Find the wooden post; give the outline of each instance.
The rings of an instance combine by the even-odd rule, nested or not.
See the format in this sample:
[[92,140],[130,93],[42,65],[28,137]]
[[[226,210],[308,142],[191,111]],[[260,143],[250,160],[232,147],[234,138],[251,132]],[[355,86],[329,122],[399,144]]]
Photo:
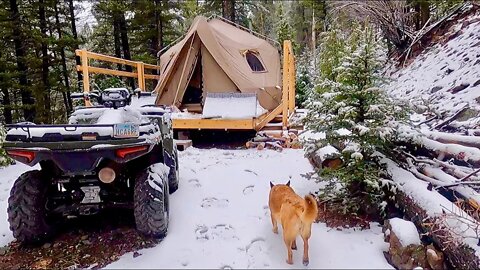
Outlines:
[[282,123],[283,129],[286,129],[288,124],[287,122],[288,120],[288,102],[289,80],[289,69],[290,51],[291,43],[289,40],[285,40],[283,46],[283,77],[282,98]]
[[137,69],[138,83],[138,87],[142,90],[140,91],[145,91],[145,84],[144,67],[144,63],[142,62],[138,62],[137,65]]
[[[90,91],[89,78],[89,74],[88,67],[89,69],[87,51],[85,50],[80,50],[81,60],[82,70],[83,88],[85,96],[86,94],[87,96]],[[84,97],[85,102],[85,106],[87,107],[91,107],[92,105],[88,97]]]
[[84,50],[80,50],[81,58],[82,71],[83,83],[83,87],[84,93],[88,93],[89,91],[89,78],[88,65],[88,61],[87,52]]
[[289,103],[289,116],[293,114],[295,109],[295,91],[296,91],[295,87],[296,79],[295,81],[296,76],[295,67],[295,61],[293,52],[294,51],[290,52],[289,81],[289,99],[288,97]]

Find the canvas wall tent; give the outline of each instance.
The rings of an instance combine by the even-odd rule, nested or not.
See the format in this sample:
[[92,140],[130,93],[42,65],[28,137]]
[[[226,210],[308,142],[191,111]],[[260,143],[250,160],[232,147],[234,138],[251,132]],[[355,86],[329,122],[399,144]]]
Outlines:
[[208,93],[255,93],[261,106],[267,110],[273,110],[282,103],[282,84],[280,56],[278,50],[267,41],[217,18],[209,20],[199,15],[195,20],[183,39],[160,55],[160,79],[155,89],[157,93],[156,104],[174,105],[180,108],[187,105],[197,104],[201,108]]

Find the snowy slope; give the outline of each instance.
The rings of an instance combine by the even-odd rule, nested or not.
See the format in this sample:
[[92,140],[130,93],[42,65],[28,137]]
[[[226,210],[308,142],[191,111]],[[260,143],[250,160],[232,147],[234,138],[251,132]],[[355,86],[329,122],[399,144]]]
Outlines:
[[451,36],[450,40],[444,44],[439,43],[427,49],[405,68],[396,71],[392,76],[393,81],[387,86],[386,90],[395,97],[409,101],[415,104],[427,104],[434,110],[450,114],[460,109],[467,104],[473,109],[480,111],[480,15],[477,11],[476,15],[469,16],[460,21],[449,29],[449,34],[444,36]]
[[[301,176],[313,169],[305,158],[302,150],[285,150],[280,153],[273,151],[200,149],[190,148],[180,154],[180,189],[171,196],[170,228],[167,236],[160,244],[153,248],[139,251],[141,256],[134,258],[132,253],[127,254],[106,268],[289,268],[304,268],[301,258],[303,249],[301,239],[296,239],[300,250],[294,251],[294,266],[289,266],[286,262],[286,250],[281,235],[275,235],[272,231],[268,205],[269,181],[284,183],[291,179],[292,186],[301,196],[318,188],[318,184]],[[383,242],[383,235],[378,224],[372,224],[372,229],[361,231],[350,229],[341,231],[329,228],[322,224],[314,224],[310,241],[310,268],[361,268],[380,269],[391,268],[384,258],[382,251],[387,249],[387,244]]]

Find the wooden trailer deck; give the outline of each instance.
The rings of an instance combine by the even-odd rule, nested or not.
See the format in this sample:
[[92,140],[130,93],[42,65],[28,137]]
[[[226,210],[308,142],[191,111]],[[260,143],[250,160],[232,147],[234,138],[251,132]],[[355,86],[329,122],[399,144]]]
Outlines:
[[[295,112],[295,61],[291,42],[287,39],[283,45],[282,100],[281,104],[273,110],[266,113],[257,118],[245,119],[212,119],[190,118],[173,118],[173,128],[177,130],[189,130],[193,129],[197,130],[208,129],[231,130],[254,130],[259,131],[264,129],[275,130],[285,130],[289,128],[289,119]],[[160,66],[148,64],[142,62],[127,60],[95,53],[84,50],[77,50],[76,54],[81,60],[81,65],[77,65],[77,71],[82,73],[83,77],[83,87],[84,93],[88,93],[90,89],[89,77],[90,73],[103,74],[124,77],[129,77],[137,79],[139,88],[143,91],[147,91],[145,81],[147,79],[158,80],[159,76],[155,74],[146,74],[145,70],[155,71],[158,73]],[[89,65],[89,60],[93,60],[132,66],[134,71],[130,72],[92,66]],[[86,106],[91,106],[89,101],[85,100]]]

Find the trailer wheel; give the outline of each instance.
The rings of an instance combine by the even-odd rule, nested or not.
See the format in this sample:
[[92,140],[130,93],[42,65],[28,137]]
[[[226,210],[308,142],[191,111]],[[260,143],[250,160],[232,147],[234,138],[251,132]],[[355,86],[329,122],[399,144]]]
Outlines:
[[139,174],[136,179],[134,189],[134,214],[136,226],[138,231],[147,236],[158,238],[162,238],[165,237],[168,229],[169,213],[169,203],[168,198],[169,194],[168,175],[168,167],[162,163],[158,163],[150,166]]
[[49,216],[46,207],[48,197],[48,193],[50,181],[49,177],[41,171],[34,170],[23,173],[15,182],[10,194],[8,201],[8,220],[13,234],[16,239],[25,244],[38,244],[48,239],[53,235],[55,224]]

